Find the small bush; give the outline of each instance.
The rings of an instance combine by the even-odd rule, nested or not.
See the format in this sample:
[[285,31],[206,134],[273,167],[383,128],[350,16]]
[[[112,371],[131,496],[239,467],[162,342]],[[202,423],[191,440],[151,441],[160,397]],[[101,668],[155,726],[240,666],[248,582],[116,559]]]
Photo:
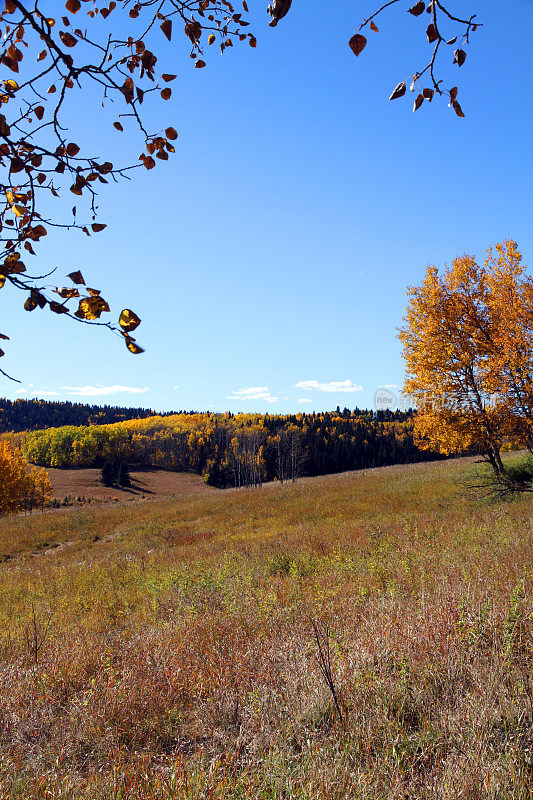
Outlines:
[[267,564],[267,575],[274,575],[279,574],[286,575],[290,575],[294,561],[291,555],[286,554],[282,554],[272,557]]

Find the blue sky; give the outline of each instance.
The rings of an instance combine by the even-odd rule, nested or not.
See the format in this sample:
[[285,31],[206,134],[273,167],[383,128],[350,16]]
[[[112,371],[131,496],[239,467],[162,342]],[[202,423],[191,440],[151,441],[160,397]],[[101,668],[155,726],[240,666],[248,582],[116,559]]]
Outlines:
[[[323,1],[294,0],[292,12],[274,30],[268,27],[263,1],[250,4],[258,48],[235,47],[222,57],[210,53],[207,70],[195,70],[180,46],[163,46],[161,55],[166,71],[179,72],[171,102],[154,107],[150,127],[154,130],[173,124],[179,133],[176,155],[155,170],[138,172],[132,182],[108,187],[101,196],[101,217],[109,228],[89,240],[83,234],[49,235],[35,262],[41,270],[55,266],[59,277],[80,268],[90,285],[100,288],[114,311],[128,305],[143,318],[137,337],[147,352],[134,358],[108,331],[92,330],[51,314],[22,312],[23,298],[11,288],[2,289],[2,331],[12,336],[1,366],[21,379],[22,387],[3,382],[0,392],[11,398],[33,396],[168,409],[283,411],[373,406],[376,388],[403,383],[403,366],[396,332],[405,311],[406,287],[421,281],[427,264],[441,265],[464,252],[481,255],[489,245],[510,237],[517,239],[527,263],[533,256],[531,124],[533,1],[499,1],[456,0],[457,11],[477,7],[485,27],[474,34],[465,66],[444,68],[448,86],[460,80],[460,99],[467,117],[459,120],[442,99],[411,114],[413,95],[388,103],[394,85],[424,63],[426,14],[421,21],[394,9],[377,21],[380,29],[357,60],[346,44],[371,0],[360,2],[355,11],[343,0],[329,0],[325,19]],[[116,163],[137,160],[139,141],[114,132],[105,113],[82,97],[74,102],[71,121],[78,136]]]

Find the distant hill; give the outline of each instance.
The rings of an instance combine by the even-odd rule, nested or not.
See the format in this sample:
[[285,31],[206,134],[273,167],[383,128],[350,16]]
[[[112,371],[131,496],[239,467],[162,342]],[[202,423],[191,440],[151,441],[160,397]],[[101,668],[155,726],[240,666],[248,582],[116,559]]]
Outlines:
[[[338,409],[334,412],[288,415],[185,413],[161,416],[148,416],[149,412],[139,409],[139,418],[105,424],[67,425],[15,434],[27,459],[33,464],[64,469],[98,467],[107,462],[125,461],[137,469],[155,468],[196,473],[203,476],[208,484],[220,488],[260,485],[273,480],[292,481],[302,476],[308,476],[440,458],[438,454],[420,448],[414,436],[414,412]],[[92,421],[100,419],[94,414]]]
[[145,418],[154,416],[156,412],[152,409],[140,408],[129,408],[117,406],[103,405],[105,406],[66,402],[19,399],[13,401],[0,397],[0,433],[29,431],[42,429],[50,427],[56,428],[68,425],[83,426],[99,424],[110,424],[129,420]]

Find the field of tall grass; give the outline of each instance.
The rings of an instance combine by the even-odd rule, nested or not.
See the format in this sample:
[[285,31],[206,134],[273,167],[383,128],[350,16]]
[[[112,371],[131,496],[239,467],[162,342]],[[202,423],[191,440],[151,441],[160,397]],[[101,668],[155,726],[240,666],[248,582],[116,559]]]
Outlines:
[[532,500],[490,501],[464,492],[472,465],[464,461],[387,468],[243,490],[6,519],[0,525],[0,798],[81,799],[279,800],[283,798],[372,800],[484,798],[524,800],[533,796],[533,702]]

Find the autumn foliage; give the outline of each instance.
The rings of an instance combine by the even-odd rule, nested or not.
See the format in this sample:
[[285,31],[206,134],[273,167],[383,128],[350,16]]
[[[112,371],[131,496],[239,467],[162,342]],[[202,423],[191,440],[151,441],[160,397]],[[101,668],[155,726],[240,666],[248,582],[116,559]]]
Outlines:
[[526,448],[533,453],[533,279],[528,275],[516,242],[506,241],[489,250],[483,264],[468,254],[458,258],[441,275],[434,266],[429,267],[423,283],[409,290],[409,303],[404,328],[400,333],[407,368],[406,393],[411,396],[418,410],[414,425],[419,443],[448,454],[471,450],[481,452],[505,484],[510,480],[499,454],[503,445]]
[[[24,309],[29,312],[44,310],[90,323],[103,324],[122,337],[130,353],[142,353],[132,334],[141,321],[131,309],[123,309],[115,323],[101,321],[111,308],[99,289],[88,288],[80,270],[74,266],[66,281],[56,278],[52,282],[53,267],[30,267],[41,242],[53,229],[78,230],[90,237],[106,229],[106,224],[98,220],[98,194],[103,184],[129,176],[135,166],[150,170],[170,159],[178,133],[170,123],[162,130],[150,128],[145,100],[154,94],[164,102],[172,97],[171,83],[178,76],[162,67],[159,56],[161,48],[171,42],[177,26],[189,44],[195,68],[205,68],[204,51],[217,42],[222,52],[240,40],[255,46],[255,41],[241,12],[226,0],[198,0],[191,2],[164,0],[156,5],[150,0],[112,2],[101,8],[93,2],[70,0],[56,4],[7,0],[0,2],[0,63],[5,73],[0,96],[0,269],[0,289],[7,284],[25,293]],[[73,98],[82,92],[85,103],[93,104],[99,115],[109,113],[108,124],[114,135],[135,131],[143,146],[137,164],[115,164],[109,157],[93,155],[94,140],[75,141],[69,120]],[[73,197],[72,216],[55,200],[61,197]]]
[[[432,103],[434,96],[442,96],[449,100],[449,107],[462,119],[465,115],[457,99],[459,90],[457,86],[445,88],[443,79],[437,76],[436,67],[438,59],[445,60],[453,55],[453,64],[462,67],[467,58],[467,49],[470,44],[471,36],[481,25],[475,13],[469,16],[457,17],[446,4],[437,0],[436,2],[421,0],[406,10],[412,17],[424,19],[424,11],[429,15],[429,23],[425,29],[425,37],[431,48],[429,58],[424,67],[414,73],[410,79],[410,90],[414,95],[413,113],[418,111],[426,101]],[[380,32],[375,20],[386,10],[400,0],[390,0],[383,4],[361,24],[349,41],[349,45],[355,56],[359,57],[367,45],[367,37],[361,32],[367,27],[375,34]],[[389,100],[396,100],[406,95],[408,81],[401,80],[390,95]]]
[[127,421],[108,425],[85,425],[50,428],[15,435],[29,461],[42,466],[56,468],[77,468],[100,466],[106,461],[117,462],[124,460],[134,468],[158,468],[202,474],[209,484],[221,488],[259,485],[273,480],[292,481],[301,476],[322,474],[436,458],[438,454],[422,452],[413,442],[413,418],[409,412],[346,410],[334,412],[288,415],[232,414],[180,414]]
[[28,465],[20,450],[11,448],[7,442],[0,442],[0,515],[12,514],[22,510],[31,510],[36,507],[42,507],[51,498],[52,490],[47,472],[43,469],[32,468],[28,474]]

